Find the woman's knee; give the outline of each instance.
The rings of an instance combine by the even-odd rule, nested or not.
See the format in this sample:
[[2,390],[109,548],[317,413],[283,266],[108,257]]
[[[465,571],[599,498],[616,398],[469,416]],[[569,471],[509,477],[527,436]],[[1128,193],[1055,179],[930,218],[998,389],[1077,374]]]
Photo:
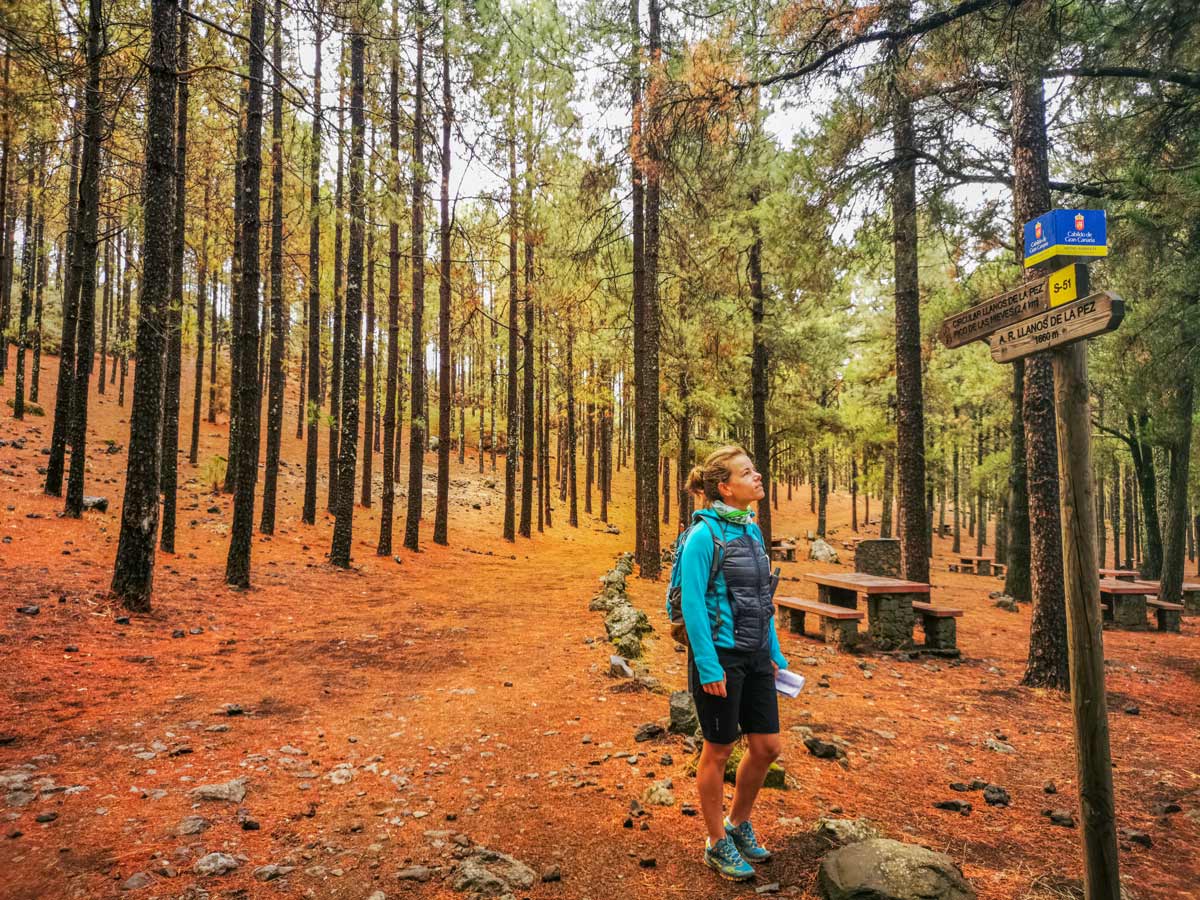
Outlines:
[[723,766],[733,752],[734,744],[716,744],[711,742],[705,741],[702,748],[701,762],[708,760],[713,763]]
[[758,760],[768,763],[774,762],[781,755],[782,745],[779,735],[754,735],[749,742],[748,752]]

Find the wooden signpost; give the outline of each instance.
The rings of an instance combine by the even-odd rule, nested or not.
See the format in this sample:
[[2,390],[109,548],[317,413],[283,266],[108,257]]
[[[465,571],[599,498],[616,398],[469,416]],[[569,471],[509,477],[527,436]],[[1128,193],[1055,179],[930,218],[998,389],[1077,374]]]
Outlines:
[[1074,299],[1078,296],[1079,271],[1085,267],[1072,264],[1060,269],[1049,276],[1026,282],[1019,287],[968,309],[945,320],[940,331],[940,338],[947,348],[956,348],[976,340],[985,339],[995,331]]
[[1007,363],[1040,351],[1062,346],[1116,329],[1123,319],[1124,307],[1122,299],[1112,292],[1104,291],[1047,311],[998,330],[987,337],[993,359],[1001,363]]
[[1088,267],[1077,260],[1107,255],[1105,212],[1092,210],[1054,210],[1023,226],[1026,268],[1072,260],[1072,264],[946,319],[940,334],[946,347],[958,347],[976,340],[987,340],[994,360],[1005,363],[1047,350],[1053,353],[1058,460],[1061,483],[1061,519],[1070,683],[1081,813],[1085,900],[1118,900],[1120,895],[1111,758],[1107,713],[1091,455],[1090,395],[1087,372],[1086,339],[1118,328],[1125,312],[1122,299],[1110,292],[1089,293]]

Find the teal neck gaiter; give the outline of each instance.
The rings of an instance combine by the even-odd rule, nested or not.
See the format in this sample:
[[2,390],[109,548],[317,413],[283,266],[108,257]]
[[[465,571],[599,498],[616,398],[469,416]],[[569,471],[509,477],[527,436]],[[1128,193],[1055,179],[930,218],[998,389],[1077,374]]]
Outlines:
[[734,524],[745,525],[753,520],[753,512],[749,509],[737,509],[719,500],[714,501],[711,508],[724,520]]

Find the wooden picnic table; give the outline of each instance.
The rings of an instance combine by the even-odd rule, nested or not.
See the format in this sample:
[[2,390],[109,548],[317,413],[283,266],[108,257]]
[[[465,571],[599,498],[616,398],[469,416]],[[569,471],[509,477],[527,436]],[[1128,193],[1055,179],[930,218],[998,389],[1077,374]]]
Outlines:
[[1104,618],[1113,623],[1117,627],[1132,630],[1147,630],[1147,595],[1157,595],[1158,589],[1157,583],[1121,580],[1113,578],[1103,578],[1100,582],[1100,593],[1101,601],[1104,606]]
[[867,598],[868,631],[874,645],[881,649],[898,649],[912,644],[912,631],[915,618],[913,603],[929,595],[931,586],[922,583],[860,573],[806,573],[805,578],[818,586],[818,601],[822,604],[856,610],[858,594],[864,594]]
[[959,565],[966,571],[970,571],[982,576],[992,575],[991,569],[994,557],[988,556],[959,554]]
[[1125,581],[1134,581],[1139,579],[1139,574],[1136,570],[1117,568],[1102,568],[1098,569],[1101,578],[1113,579]]

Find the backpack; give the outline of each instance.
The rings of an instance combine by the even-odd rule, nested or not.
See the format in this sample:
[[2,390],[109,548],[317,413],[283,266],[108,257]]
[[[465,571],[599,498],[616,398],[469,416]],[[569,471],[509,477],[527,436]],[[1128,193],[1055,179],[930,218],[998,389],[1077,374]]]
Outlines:
[[[680,533],[673,546],[672,555],[673,563],[667,593],[667,611],[670,622],[671,635],[677,642],[685,646],[690,645],[682,613],[682,570],[679,564],[683,548],[692,530],[702,523],[707,527],[713,538],[714,550],[706,590],[706,595],[712,590],[721,567],[725,548],[725,543],[706,519],[701,518]],[[720,629],[720,608],[718,604],[717,622],[713,626],[712,630],[714,637]]]

